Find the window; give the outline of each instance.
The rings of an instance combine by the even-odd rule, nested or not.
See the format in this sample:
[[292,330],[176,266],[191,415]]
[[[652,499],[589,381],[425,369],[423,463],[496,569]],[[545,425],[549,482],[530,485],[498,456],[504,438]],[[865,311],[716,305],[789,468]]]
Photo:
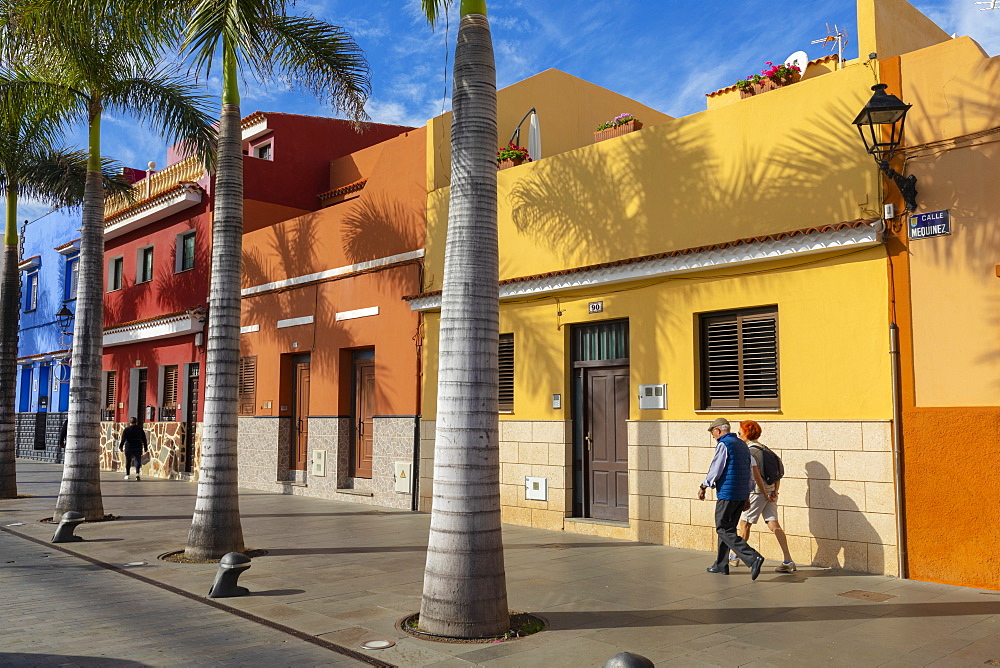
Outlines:
[[26,273],[24,297],[24,311],[26,312],[35,310],[37,306],[38,278],[38,270]]
[[123,277],[123,258],[120,256],[111,259],[109,266],[108,285],[108,292],[122,289]]
[[163,367],[162,394],[160,413],[160,420],[171,422],[176,420],[178,379],[178,365],[169,365]]
[[779,408],[777,337],[777,306],[702,315],[700,319],[701,345],[702,407],[706,409],[719,408]]
[[177,261],[176,272],[186,271],[194,268],[195,258],[195,231],[191,231],[178,235],[177,240],[177,248],[176,253]]
[[73,300],[77,298],[77,286],[79,274],[79,256],[75,256],[67,259],[66,264],[66,271],[65,300]]
[[102,415],[102,420],[107,421],[114,421],[116,405],[116,371],[107,371],[105,378],[104,407]]
[[138,249],[137,274],[136,282],[141,283],[151,281],[153,277],[153,246],[149,246]]
[[255,391],[256,385],[256,356],[245,356],[240,358],[239,363],[238,388],[239,388],[239,415],[255,415],[256,407]]
[[253,156],[264,160],[272,160],[272,142],[266,142],[268,143],[261,144],[253,148]]
[[499,338],[499,411],[504,412],[513,412],[514,408],[514,334],[501,334]]

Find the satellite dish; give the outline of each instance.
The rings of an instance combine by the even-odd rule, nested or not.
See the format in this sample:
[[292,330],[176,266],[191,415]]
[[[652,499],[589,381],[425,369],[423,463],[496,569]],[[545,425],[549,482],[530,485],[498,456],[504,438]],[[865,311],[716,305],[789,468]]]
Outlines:
[[808,56],[805,51],[797,51],[786,58],[784,63],[786,66],[797,65],[800,69],[800,74],[804,74],[809,60]]

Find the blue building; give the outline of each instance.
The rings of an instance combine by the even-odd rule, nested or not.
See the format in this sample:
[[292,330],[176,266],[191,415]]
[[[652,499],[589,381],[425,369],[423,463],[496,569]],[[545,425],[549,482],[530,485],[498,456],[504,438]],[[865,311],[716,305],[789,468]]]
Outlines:
[[21,229],[21,306],[16,401],[16,456],[45,461],[61,462],[63,458],[63,431],[69,404],[70,357],[72,345],[72,315],[75,311],[79,253],[79,213],[58,211],[30,223]]

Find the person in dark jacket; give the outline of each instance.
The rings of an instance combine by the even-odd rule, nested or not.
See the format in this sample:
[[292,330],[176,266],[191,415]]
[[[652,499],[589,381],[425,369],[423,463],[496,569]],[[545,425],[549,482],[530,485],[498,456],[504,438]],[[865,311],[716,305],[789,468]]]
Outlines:
[[130,419],[129,425],[123,431],[119,446],[124,453],[125,457],[126,474],[125,479],[130,479],[130,470],[133,464],[135,468],[135,479],[140,481],[141,459],[143,454],[147,448],[147,440],[145,432],[142,426],[137,423],[137,419],[134,417]]
[[736,528],[741,513],[748,505],[749,495],[755,484],[751,476],[751,456],[747,444],[730,432],[730,423],[724,418],[717,418],[708,429],[717,442],[716,451],[708,473],[698,492],[698,500],[705,500],[707,487],[716,488],[717,501],[715,515],[716,529],[719,538],[717,560],[707,571],[712,573],[729,575],[728,555],[731,550],[750,567],[751,579],[756,580],[765,559],[737,534]]

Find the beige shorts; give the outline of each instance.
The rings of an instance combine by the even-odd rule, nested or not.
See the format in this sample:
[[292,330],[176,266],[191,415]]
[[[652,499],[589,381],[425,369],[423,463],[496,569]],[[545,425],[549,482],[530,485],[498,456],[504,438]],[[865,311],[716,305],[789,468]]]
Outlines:
[[750,496],[750,508],[742,513],[740,519],[750,524],[755,524],[762,515],[765,522],[778,521],[777,508],[776,502],[770,500],[766,494],[752,493]]

